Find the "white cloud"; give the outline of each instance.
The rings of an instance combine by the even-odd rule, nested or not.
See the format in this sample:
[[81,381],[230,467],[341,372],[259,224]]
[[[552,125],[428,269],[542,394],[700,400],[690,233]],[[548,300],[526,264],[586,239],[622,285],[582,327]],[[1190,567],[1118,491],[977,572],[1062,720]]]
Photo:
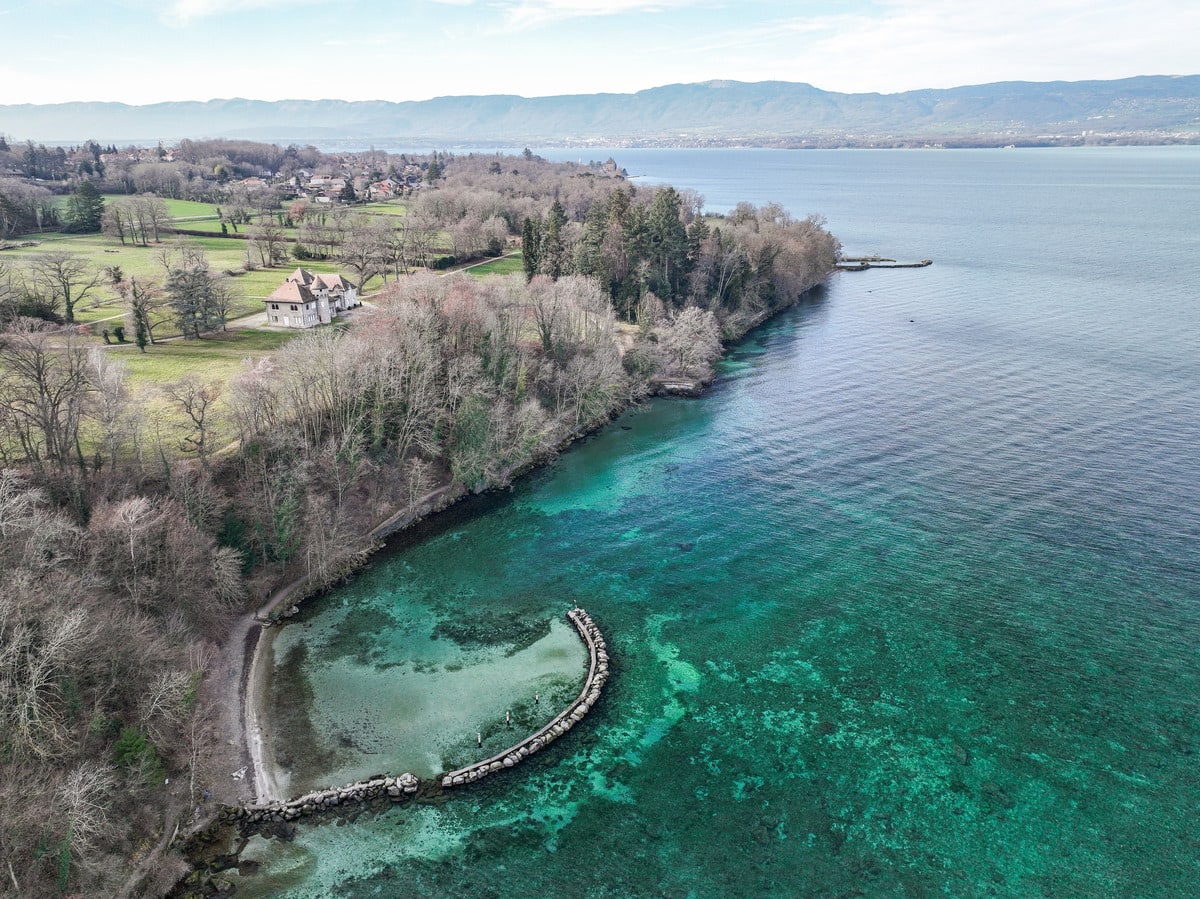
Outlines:
[[517,0],[517,2],[503,5],[505,19],[510,27],[517,30],[536,27],[558,21],[576,18],[654,13],[697,5],[693,0]]
[[163,18],[168,24],[176,26],[185,26],[200,20],[232,13],[241,13],[249,10],[314,5],[321,0],[173,0],[162,9]]
[[1182,35],[1200,33],[1200,4],[1184,9],[1174,0],[1098,3],[1093,0],[1010,0],[1005,4],[951,0],[881,0],[870,12],[792,17],[772,28],[754,27],[725,34],[692,52],[721,51],[728,68],[736,68],[745,81],[772,78],[808,82],[827,90],[888,92],[1013,80],[1039,81],[1105,79],[1141,74],[1190,74],[1197,71],[1194,50]]

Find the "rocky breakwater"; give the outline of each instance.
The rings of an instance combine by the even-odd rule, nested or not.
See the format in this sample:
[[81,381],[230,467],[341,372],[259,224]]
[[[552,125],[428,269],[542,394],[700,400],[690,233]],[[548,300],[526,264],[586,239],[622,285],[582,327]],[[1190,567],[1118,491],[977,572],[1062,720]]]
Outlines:
[[386,799],[396,802],[418,791],[419,780],[413,774],[405,773],[396,777],[382,776],[336,788],[330,788],[312,792],[291,800],[259,805],[226,806],[218,817],[223,823],[252,825],[276,822],[293,821],[299,818],[327,811],[346,804],[363,803]]
[[568,617],[579,633],[589,650],[589,670],[581,691],[576,700],[544,727],[516,745],[492,757],[442,776],[441,785],[448,788],[475,782],[493,773],[514,767],[565,734],[583,719],[599,700],[602,689],[609,676],[609,658],[605,642],[598,628],[584,610],[576,608],[568,612]]

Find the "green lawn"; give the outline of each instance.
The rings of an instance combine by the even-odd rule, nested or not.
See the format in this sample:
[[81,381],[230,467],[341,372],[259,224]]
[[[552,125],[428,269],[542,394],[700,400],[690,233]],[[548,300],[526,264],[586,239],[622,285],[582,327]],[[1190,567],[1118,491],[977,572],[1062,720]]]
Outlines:
[[205,217],[217,218],[217,207],[213,204],[195,201],[170,199],[165,199],[164,202],[170,215],[175,219],[193,219]]
[[152,418],[170,431],[185,425],[185,420],[179,410],[172,408],[160,391],[163,386],[194,374],[205,383],[220,384],[220,395],[212,410],[212,420],[215,424],[214,443],[219,445],[233,439],[234,432],[229,418],[230,380],[244,370],[247,362],[269,355],[303,332],[282,332],[248,329],[237,329],[196,340],[175,340],[149,346],[144,354],[133,345],[107,350],[111,357],[123,361],[127,367],[130,385]]
[[214,234],[222,234],[221,230],[223,223],[214,217],[199,219],[177,218],[173,220],[175,227],[192,231],[201,231]]
[[353,207],[353,209],[375,215],[402,216],[406,215],[406,209],[404,205],[398,202],[380,202],[364,204],[360,206]]
[[173,340],[148,346],[143,354],[133,343],[106,351],[114,358],[124,361],[128,367],[131,383],[135,386],[159,385],[178,380],[185,375],[194,373],[206,381],[226,382],[242,369],[244,360],[261,358],[272,353],[302,332],[290,332],[253,329],[236,329],[209,335],[199,340]]
[[481,265],[476,266],[466,269],[473,276],[505,275],[524,271],[522,255],[518,252],[516,254],[499,258]]
[[[128,386],[132,394],[130,401],[143,410],[151,434],[158,433],[164,438],[168,453],[176,454],[178,436],[187,429],[187,421],[180,410],[172,405],[162,388],[189,375],[196,375],[203,383],[219,385],[219,395],[211,410],[212,440],[216,448],[229,443],[235,435],[229,407],[230,396],[229,381],[244,370],[247,363],[271,354],[303,332],[236,329],[195,340],[173,340],[148,346],[144,354],[133,343],[110,347],[105,351],[107,358],[124,362],[128,373]],[[90,453],[94,436],[84,434],[85,449]]]

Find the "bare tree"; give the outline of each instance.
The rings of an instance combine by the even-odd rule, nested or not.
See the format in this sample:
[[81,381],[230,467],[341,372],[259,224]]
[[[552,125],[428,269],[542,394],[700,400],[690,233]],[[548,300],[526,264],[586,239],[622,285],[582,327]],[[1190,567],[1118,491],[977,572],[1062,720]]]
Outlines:
[[104,234],[117,237],[124,246],[127,240],[131,242],[144,242],[144,237],[137,227],[135,218],[132,214],[130,207],[131,201],[123,198],[111,202],[106,205],[102,220],[102,230]]
[[144,195],[136,198],[135,202],[137,218],[144,234],[149,235],[156,244],[161,241],[161,234],[171,226],[172,219],[164,200],[159,197],[151,195]]
[[674,370],[682,375],[705,377],[711,373],[711,365],[720,355],[719,327],[711,312],[694,307],[687,307],[680,311],[667,323],[659,327],[659,343]]
[[264,217],[249,232],[251,241],[258,249],[262,266],[268,267],[283,263],[287,260],[287,243],[283,229],[273,217]]
[[231,414],[238,431],[239,439],[243,444],[281,425],[282,402],[277,389],[277,380],[274,376],[275,366],[270,356],[257,361],[249,360],[243,363],[243,370],[231,380]]
[[164,394],[172,404],[187,419],[181,426],[179,448],[185,452],[195,453],[203,466],[207,468],[213,427],[212,409],[222,389],[219,382],[203,383],[197,375],[193,374],[163,388]]
[[115,468],[123,451],[136,441],[140,420],[137,407],[129,402],[127,386],[128,371],[125,363],[113,357],[100,348],[93,348],[90,353],[93,382],[96,388],[92,417],[99,429],[99,444],[96,457],[98,467],[102,458],[106,457],[110,468]]
[[148,734],[156,745],[167,746],[171,744],[178,730],[188,716],[188,694],[192,687],[190,672],[177,669],[168,669],[159,672],[138,702],[138,716]]
[[210,300],[213,318],[222,331],[226,331],[228,321],[236,300],[237,294],[228,278],[223,275],[217,275],[211,279],[211,287]]
[[6,335],[0,343],[0,419],[8,430],[0,439],[17,442],[27,461],[39,467],[45,461],[53,461],[63,468],[73,457],[83,468],[83,459],[79,436],[86,403],[93,389],[86,349],[70,335],[63,338],[65,346],[55,346],[46,333],[26,332]]
[[360,291],[370,279],[386,270],[388,259],[388,252],[386,247],[387,233],[392,227],[366,216],[355,216],[342,243],[336,260],[346,266],[355,274]]
[[117,286],[118,290],[126,301],[130,325],[134,332],[136,342],[141,352],[145,352],[146,345],[156,343],[152,330],[170,318],[170,305],[167,297],[157,285],[152,282],[139,281],[131,275],[128,280]]
[[209,266],[208,258],[203,246],[196,242],[182,238],[178,238],[170,243],[157,247],[152,256],[163,269],[164,276],[176,269],[186,268],[203,269],[207,270]]
[[112,769],[107,766],[85,762],[72,769],[65,779],[56,797],[56,805],[62,808],[69,850],[76,863],[85,867],[89,866],[98,846],[107,840],[113,828],[108,805],[110,795],[115,785]]
[[35,278],[63,303],[65,321],[74,323],[75,306],[103,282],[103,273],[97,269],[91,269],[85,259],[77,254],[68,251],[56,250],[32,258],[31,269]]
[[65,711],[61,702],[61,673],[88,641],[87,611],[81,607],[45,614],[38,622],[21,615],[17,599],[10,595],[0,599],[0,672],[0,716],[9,744],[18,755],[53,757],[63,751],[65,738]]
[[428,266],[434,243],[440,230],[438,219],[433,213],[423,208],[418,208],[409,211],[404,220],[409,262],[416,265]]
[[544,276],[538,276],[529,282],[529,289],[528,293],[534,321],[543,352],[549,356],[560,355],[562,350],[563,332],[567,323],[564,296],[551,279]]
[[389,266],[395,280],[399,280],[408,270],[408,231],[403,228],[390,228],[384,233],[381,245],[381,256],[385,263],[381,273],[386,284]]

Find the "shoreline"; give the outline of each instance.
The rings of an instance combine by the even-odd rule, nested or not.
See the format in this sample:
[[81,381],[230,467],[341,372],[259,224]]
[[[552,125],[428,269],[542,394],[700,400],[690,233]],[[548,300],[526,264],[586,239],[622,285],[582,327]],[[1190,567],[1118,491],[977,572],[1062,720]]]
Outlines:
[[[230,636],[235,641],[238,629],[245,627],[241,657],[236,722],[229,741],[239,745],[242,758],[248,759],[245,781],[253,785],[253,803],[260,804],[287,799],[281,795],[269,743],[263,737],[261,728],[267,678],[264,667],[264,632],[271,626],[276,610],[291,600],[293,606],[312,596],[319,595],[332,585],[311,586],[306,578],[302,578],[276,589],[259,610],[241,617]],[[474,492],[463,485],[452,482],[441,485],[407,507],[398,510],[364,535],[365,545],[356,553],[358,561],[351,570],[365,564],[370,556],[386,545],[386,539],[451,506]],[[572,444],[600,430],[629,408],[639,397],[629,396],[603,415],[572,432],[542,454],[508,472],[505,480],[478,493],[498,490],[548,463]],[[744,327],[721,342],[727,348],[776,316],[796,306],[815,289],[821,287],[834,272],[830,271],[820,281],[799,295],[793,302],[774,310],[761,312],[743,323]],[[709,378],[702,381],[693,380],[687,386],[663,383],[649,395],[699,397],[714,379]]]
[[273,636],[260,626],[256,636],[253,631],[247,634],[244,649],[247,657],[243,687],[242,720],[244,742],[250,762],[247,778],[253,781],[256,805],[284,799],[279,790],[277,771],[273,753],[263,735],[261,718],[267,696],[268,678],[263,660]]

